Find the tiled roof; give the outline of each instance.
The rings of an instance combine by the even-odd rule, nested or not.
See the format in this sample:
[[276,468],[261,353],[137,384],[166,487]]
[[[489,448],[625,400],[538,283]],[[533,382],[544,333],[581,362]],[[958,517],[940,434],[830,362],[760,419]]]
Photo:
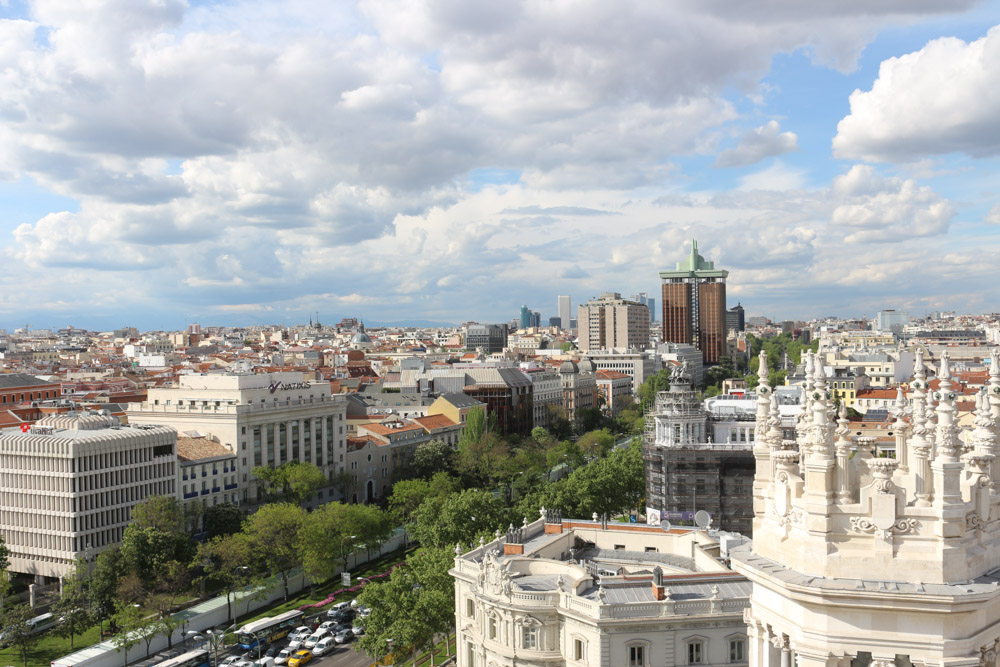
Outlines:
[[378,435],[389,435],[402,432],[417,430],[423,430],[422,426],[418,424],[403,422],[390,422],[396,424],[401,424],[397,427],[391,427],[384,423],[359,425],[358,428],[362,428],[371,433]]
[[184,437],[178,437],[177,442],[177,454],[178,460],[182,462],[216,458],[229,456],[235,458],[235,454],[223,445],[205,437],[198,438]]
[[11,373],[9,374],[0,374],[0,389],[5,389],[44,385],[59,384],[42,380],[32,375],[21,373]]
[[457,425],[454,421],[444,415],[429,415],[427,416],[414,418],[413,421],[418,423],[427,429],[431,430],[443,428],[453,427]]

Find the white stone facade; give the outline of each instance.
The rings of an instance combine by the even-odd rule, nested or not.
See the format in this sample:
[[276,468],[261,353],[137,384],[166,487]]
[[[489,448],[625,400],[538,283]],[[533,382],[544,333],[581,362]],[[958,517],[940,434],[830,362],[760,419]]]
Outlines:
[[79,415],[73,413],[42,418],[27,433],[18,428],[0,431],[0,532],[10,550],[10,571],[48,577],[61,577],[74,568],[78,557],[92,557],[107,547],[120,541],[134,506],[152,495],[174,496],[176,492],[176,430],[165,426],[120,425],[115,418],[95,414]]
[[[255,504],[258,500],[257,484],[250,471],[257,466],[278,466],[289,461],[311,462],[320,467],[331,481],[346,467],[346,402],[343,396],[332,395],[329,383],[306,384],[303,373],[286,372],[261,374],[190,375],[181,377],[177,386],[149,390],[147,400],[140,404],[130,404],[128,411],[129,422],[137,424],[170,424],[181,434],[196,434],[210,437],[237,455],[241,504]],[[335,499],[333,487],[321,490],[320,502]]]
[[717,543],[704,532],[612,523],[603,529],[600,523],[547,517],[542,518],[465,554],[458,553],[452,573],[456,581],[457,666],[461,667],[580,666],[666,667],[691,664],[747,664],[749,647],[742,615],[748,605],[749,583],[720,562]]
[[1000,355],[994,351],[989,382],[977,399],[975,427],[963,443],[955,419],[955,400],[947,355],[942,357],[938,391],[928,392],[919,351],[912,410],[901,400],[894,411],[897,458],[875,458],[870,438],[852,439],[844,416],[835,422],[823,365],[812,353],[806,359],[806,419],[798,426],[795,440],[783,439],[767,382],[766,359],[762,357],[756,422],[753,545],[732,551],[733,567],[753,581],[752,608],[747,614],[751,666],[822,666],[996,665],[1000,634],[1000,499],[995,451],[1000,410]]

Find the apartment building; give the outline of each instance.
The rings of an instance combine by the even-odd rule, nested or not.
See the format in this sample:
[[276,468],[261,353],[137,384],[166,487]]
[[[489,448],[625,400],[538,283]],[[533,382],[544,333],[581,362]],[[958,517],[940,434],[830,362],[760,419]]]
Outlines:
[[237,457],[240,503],[252,505],[263,500],[251,470],[258,466],[276,467],[290,461],[308,462],[319,466],[330,482],[329,486],[319,490],[314,502],[320,503],[337,499],[334,482],[337,474],[345,469],[346,451],[346,399],[339,395],[332,395],[329,383],[306,383],[302,372],[282,372],[261,374],[202,374],[182,376],[173,387],[150,389],[146,402],[130,404],[128,412],[129,422],[136,424],[166,424],[175,428],[181,436],[206,437],[222,445]]
[[617,348],[632,349],[643,349],[649,346],[650,316],[648,307],[636,301],[623,299],[619,293],[607,292],[578,307],[578,327],[579,331],[578,346],[581,351],[604,350]]
[[26,431],[19,427],[0,431],[0,531],[10,552],[10,571],[44,577],[63,577],[75,567],[77,557],[93,556],[120,541],[134,506],[152,495],[175,495],[177,479],[176,430],[166,425],[122,425],[110,415],[66,413],[44,417]]

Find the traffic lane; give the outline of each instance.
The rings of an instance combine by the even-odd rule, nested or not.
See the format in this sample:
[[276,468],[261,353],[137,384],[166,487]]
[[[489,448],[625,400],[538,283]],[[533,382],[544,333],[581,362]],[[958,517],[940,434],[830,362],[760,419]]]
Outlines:
[[323,667],[371,667],[374,661],[363,652],[356,651],[353,643],[340,646],[332,653],[318,659],[317,664]]

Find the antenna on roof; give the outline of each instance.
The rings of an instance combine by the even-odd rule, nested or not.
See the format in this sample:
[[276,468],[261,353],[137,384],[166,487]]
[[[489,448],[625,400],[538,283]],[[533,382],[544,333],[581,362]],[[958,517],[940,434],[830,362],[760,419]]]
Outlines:
[[660,526],[663,531],[668,532],[672,529],[672,525],[670,521],[666,519],[664,519],[660,522]]
[[708,512],[703,510],[700,510],[695,513],[694,519],[695,523],[699,528],[706,529],[711,523],[711,516]]

